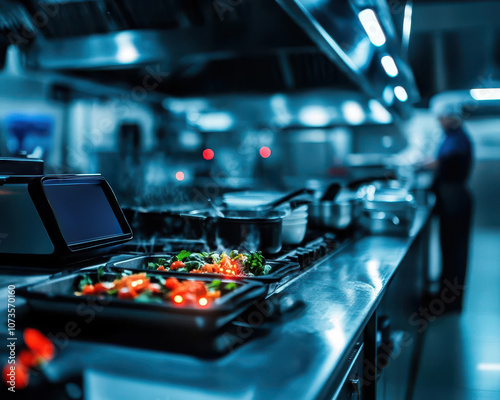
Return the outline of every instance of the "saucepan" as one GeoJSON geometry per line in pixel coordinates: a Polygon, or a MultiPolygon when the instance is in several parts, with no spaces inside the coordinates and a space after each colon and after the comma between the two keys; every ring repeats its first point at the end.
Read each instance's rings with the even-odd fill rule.
{"type": "Polygon", "coordinates": [[[363,211],[363,201],[362,197],[358,192],[360,187],[374,181],[378,180],[387,179],[386,175],[383,177],[368,177],[352,181],[345,187],[338,183],[333,183],[329,186],[320,200],[314,202],[309,205],[309,215],[311,226],[322,229],[329,229],[337,231],[345,231],[354,227],[357,223],[363,211]]]}
{"type": "Polygon", "coordinates": [[[124,214],[133,230],[135,236],[139,238],[150,238],[154,236],[170,237],[180,235],[183,231],[184,224],[182,219],[179,215],[179,211],[174,211],[161,207],[128,207],[124,206],[122,209],[124,214]]]}
{"type": "Polygon", "coordinates": [[[283,219],[289,214],[285,211],[276,210],[277,207],[309,191],[302,189],[291,193],[266,205],[260,206],[253,210],[231,210],[223,208],[218,208],[211,204],[211,209],[197,210],[187,213],[181,214],[185,222],[185,236],[205,239],[210,247],[215,248],[222,246],[226,248],[234,247],[250,251],[260,250],[267,254],[276,254],[282,249],[282,243],[283,219]]]}

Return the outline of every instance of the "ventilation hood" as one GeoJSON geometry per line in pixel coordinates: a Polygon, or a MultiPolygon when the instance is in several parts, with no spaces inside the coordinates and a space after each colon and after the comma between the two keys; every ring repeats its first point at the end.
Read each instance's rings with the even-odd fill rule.
{"type": "Polygon", "coordinates": [[[4,36],[23,50],[25,67],[32,69],[56,71],[78,77],[108,83],[116,81],[170,95],[187,96],[235,92],[278,92],[330,87],[345,90],[357,89],[397,111],[419,97],[411,71],[403,55],[401,40],[386,2],[381,0],[332,1],[318,0],[255,0],[251,1],[229,0],[168,0],[154,1],[118,0],[71,0],[63,2],[56,0],[2,0],[0,10],[0,22],[10,16],[10,24],[0,25],[4,36]],[[386,42],[381,46],[373,45],[369,36],[370,27],[363,27],[359,14],[364,10],[370,10],[384,31],[386,42]],[[389,54],[398,66],[398,77],[388,77],[380,60],[389,54]],[[404,87],[409,99],[407,103],[397,101],[392,93],[396,86],[404,87]],[[8,12],[17,9],[17,19],[8,12]]]}

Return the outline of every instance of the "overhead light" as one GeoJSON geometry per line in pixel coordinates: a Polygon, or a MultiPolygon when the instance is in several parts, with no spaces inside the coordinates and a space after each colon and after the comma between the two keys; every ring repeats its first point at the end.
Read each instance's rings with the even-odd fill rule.
{"type": "Polygon", "coordinates": [[[203,99],[185,99],[167,98],[162,101],[162,104],[165,109],[177,114],[181,113],[185,113],[194,111],[197,112],[201,112],[209,106],[207,101],[203,99]]]}
{"type": "Polygon", "coordinates": [[[354,125],[358,125],[362,123],[365,119],[365,114],[363,109],[359,103],[350,100],[345,102],[341,107],[343,115],[347,122],[354,125]]]}
{"type": "Polygon", "coordinates": [[[402,101],[400,102],[405,102],[408,100],[408,96],[407,92],[404,87],[400,86],[396,86],[394,89],[394,93],[398,100],[402,101]]]}
{"type": "Polygon", "coordinates": [[[132,37],[129,33],[125,32],[117,35],[116,39],[117,49],[116,59],[123,64],[129,64],[135,62],[139,58],[139,54],[137,49],[133,42],[132,37]]]}
{"type": "Polygon", "coordinates": [[[373,120],[380,123],[390,123],[392,120],[392,115],[388,112],[386,108],[381,105],[377,100],[371,99],[368,103],[369,108],[371,112],[373,120]]]}
{"type": "Polygon", "coordinates": [[[330,122],[330,117],[328,113],[324,107],[320,106],[308,106],[303,108],[300,112],[298,117],[301,123],[307,126],[316,127],[322,127],[326,125],[330,122]]]}
{"type": "Polygon", "coordinates": [[[500,88],[479,88],[477,89],[472,89],[470,92],[471,96],[476,100],[500,100],[500,88]]]}
{"type": "Polygon", "coordinates": [[[230,129],[234,125],[234,121],[232,117],[229,113],[223,112],[216,112],[212,113],[198,113],[192,115],[188,114],[188,120],[193,124],[197,126],[202,130],[207,131],[225,131],[230,129]]]}
{"type": "Polygon", "coordinates": [[[124,64],[128,64],[132,63],[138,59],[139,55],[137,50],[134,46],[130,45],[131,46],[126,46],[120,47],[120,48],[117,55],[117,59],[120,63],[124,64]]]}
{"type": "Polygon", "coordinates": [[[412,19],[413,5],[411,1],[409,1],[406,5],[404,11],[403,27],[402,31],[403,41],[404,46],[407,47],[409,43],[410,37],[412,19]]]}
{"type": "Polygon", "coordinates": [[[477,369],[483,371],[496,371],[500,372],[500,363],[480,363],[477,365],[477,369]]]}
{"type": "Polygon", "coordinates": [[[385,44],[386,38],[381,26],[375,13],[372,9],[366,9],[359,12],[358,16],[361,23],[369,38],[373,45],[379,47],[385,44]]]}
{"type": "Polygon", "coordinates": [[[395,77],[397,76],[399,72],[394,60],[390,55],[382,56],[381,63],[386,73],[389,77],[395,77]]]}
{"type": "Polygon", "coordinates": [[[392,105],[394,98],[395,97],[393,88],[389,85],[387,85],[384,89],[382,96],[383,100],[389,105],[392,105]]]}

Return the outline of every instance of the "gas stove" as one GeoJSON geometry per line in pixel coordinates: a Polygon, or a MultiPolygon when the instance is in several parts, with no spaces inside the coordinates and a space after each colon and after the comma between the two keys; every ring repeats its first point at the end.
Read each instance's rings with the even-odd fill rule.
{"type": "MultiPolygon", "coordinates": [[[[302,243],[294,246],[286,244],[278,254],[266,255],[266,259],[270,261],[292,261],[297,263],[304,269],[312,266],[324,257],[333,253],[344,247],[352,240],[352,235],[340,235],[318,231],[310,231],[306,236],[302,243]]],[[[182,250],[187,250],[191,252],[213,251],[204,240],[200,239],[166,238],[153,238],[147,239],[135,239],[127,243],[121,247],[120,251],[124,254],[144,255],[149,254],[167,252],[178,252],[182,250]]]]}

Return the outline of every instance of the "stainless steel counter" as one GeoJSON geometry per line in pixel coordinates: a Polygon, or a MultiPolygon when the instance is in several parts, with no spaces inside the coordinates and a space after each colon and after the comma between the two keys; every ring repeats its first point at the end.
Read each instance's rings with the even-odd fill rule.
{"type": "MultiPolygon", "coordinates": [[[[287,315],[270,327],[265,325],[252,331],[244,327],[236,330],[235,337],[221,337],[222,345],[241,340],[246,342],[220,358],[207,359],[181,354],[99,343],[75,339],[70,340],[46,369],[48,379],[60,381],[83,371],[85,395],[89,399],[135,399],[139,398],[162,399],[314,399],[319,397],[326,384],[331,382],[339,367],[346,351],[362,330],[383,296],[384,292],[415,239],[429,218],[430,208],[420,207],[410,237],[370,236],[355,241],[338,254],[326,259],[283,288],[281,292],[283,301],[302,300],[303,306],[287,315]]],[[[1,279],[1,287],[24,278],[4,275],[1,279]]],[[[136,337],[137,343],[149,341],[148,327],[136,337]]],[[[257,312],[248,316],[255,323],[261,318],[257,312]]],[[[0,324],[0,337],[6,334],[6,324],[0,324]]],[[[6,292],[2,289],[0,301],[6,304],[6,292]]],[[[52,337],[63,337],[54,331],[52,337]]]]}

